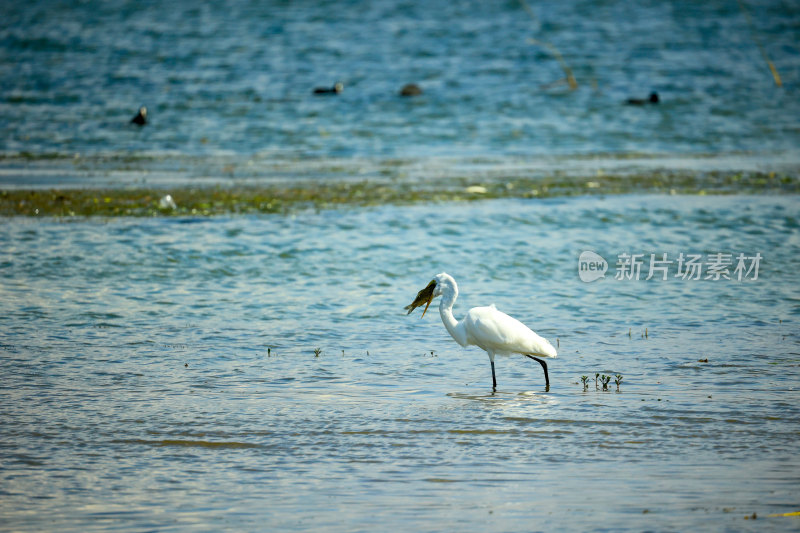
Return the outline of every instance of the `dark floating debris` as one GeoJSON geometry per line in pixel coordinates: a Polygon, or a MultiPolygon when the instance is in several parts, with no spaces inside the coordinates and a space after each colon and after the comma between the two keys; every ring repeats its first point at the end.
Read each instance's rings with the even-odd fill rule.
{"type": "Polygon", "coordinates": [[[327,88],[329,87],[318,87],[313,90],[313,93],[317,95],[333,95],[338,94],[342,92],[344,87],[343,83],[339,82],[336,82],[333,87],[327,88]]]}
{"type": "Polygon", "coordinates": [[[626,101],[626,105],[638,105],[657,104],[661,101],[657,92],[652,92],[648,99],[630,98],[626,101]]]}
{"type": "Polygon", "coordinates": [[[410,83],[403,86],[400,92],[400,95],[405,97],[418,96],[423,94],[422,89],[417,85],[413,83],[410,83]]]}
{"type": "Polygon", "coordinates": [[[137,125],[142,126],[147,123],[147,108],[143,105],[139,110],[137,115],[132,118],[130,122],[137,125]]]}

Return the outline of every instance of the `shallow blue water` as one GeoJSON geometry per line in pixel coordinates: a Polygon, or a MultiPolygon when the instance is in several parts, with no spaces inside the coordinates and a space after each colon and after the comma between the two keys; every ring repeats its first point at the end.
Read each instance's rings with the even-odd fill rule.
{"type": "Polygon", "coordinates": [[[799,140],[800,11],[794,3],[776,0],[745,7],[753,25],[738,3],[584,1],[532,4],[528,13],[521,2],[428,2],[421,4],[394,1],[304,2],[112,2],[65,3],[43,0],[6,5],[0,25],[0,153],[157,155],[166,153],[296,158],[519,156],[574,154],[755,152],[761,154],[796,153],[799,140]],[[578,89],[570,92],[557,83],[565,74],[551,49],[530,39],[556,47],[577,79],[578,89]],[[621,105],[629,97],[645,97],[657,90],[663,100],[660,106],[633,107],[621,105]],[[315,86],[331,86],[339,79],[346,87],[339,97],[315,97],[310,93],[315,86]],[[149,108],[150,125],[142,129],[127,124],[141,104],[149,108]],[[399,98],[398,91],[407,82],[419,83],[425,95],[412,99],[399,98]],[[776,87],[758,43],[783,77],[783,88],[776,87]]]}
{"type": "MultiPolygon", "coordinates": [[[[798,523],[768,514],[798,511],[798,365],[800,214],[796,197],[690,197],[623,196],[304,212],[295,215],[201,219],[3,220],[0,230],[0,529],[7,530],[447,530],[783,530],[798,523]],[[499,390],[492,395],[486,354],[454,345],[433,309],[422,319],[401,310],[442,269],[457,277],[462,292],[455,313],[493,302],[558,345],[560,357],[550,363],[551,390],[546,393],[540,367],[521,357],[497,359],[499,390]],[[622,254],[762,255],[758,279],[682,281],[672,263],[669,280],[615,280],[617,258],[622,254]],[[590,249],[610,264],[606,279],[585,284],[578,277],[578,256],[590,249]],[[579,378],[622,373],[620,392],[582,388],[579,378]]],[[[4,6],[0,34],[0,181],[4,187],[184,184],[235,180],[496,178],[558,173],[670,169],[797,172],[800,11],[790,2],[745,3],[753,25],[737,3],[583,1],[552,4],[454,2],[169,2],[60,3],[46,0],[4,6]],[[550,48],[557,48],[580,84],[574,92],[557,83],[565,75],[550,48]],[[346,87],[337,97],[314,97],[311,89],[340,79],[346,87]],[[622,101],[657,90],[659,106],[627,107],[622,101]],[[142,129],[127,123],[140,105],[148,106],[150,123],[142,129]],[[425,94],[411,100],[396,96],[405,82],[419,83],[425,94]],[[779,70],[785,86],[776,88],[757,42],[779,70]]]]}
{"type": "Polygon", "coordinates": [[[480,529],[485,530],[779,530],[796,527],[796,521],[766,515],[798,511],[800,404],[798,394],[800,292],[796,283],[800,260],[800,215],[795,197],[704,197],[624,196],[390,207],[277,216],[200,219],[6,220],[0,226],[0,371],[4,381],[0,393],[0,513],[3,530],[325,530],[339,531],[480,529]],[[492,395],[488,357],[477,348],[461,349],[447,336],[435,309],[406,316],[403,308],[433,275],[444,269],[458,279],[461,294],[454,313],[492,302],[559,346],[559,357],[550,363],[551,390],[546,393],[540,366],[522,357],[497,358],[498,392],[492,395]],[[619,253],[762,254],[758,279],[693,281],[673,277],[638,281],[614,279],[619,253]],[[578,277],[578,256],[592,249],[609,261],[606,279],[584,284],[578,277]],[[595,390],[594,372],[624,375],[620,389],[595,390]],[[587,391],[579,383],[580,375],[592,376],[587,391]]]}

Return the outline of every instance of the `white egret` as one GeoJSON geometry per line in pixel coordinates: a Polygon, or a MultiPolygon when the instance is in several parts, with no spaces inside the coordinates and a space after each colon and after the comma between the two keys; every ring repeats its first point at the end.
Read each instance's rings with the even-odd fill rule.
{"type": "Polygon", "coordinates": [[[463,320],[458,321],[453,317],[452,309],[458,295],[458,289],[454,278],[445,273],[440,273],[423,289],[419,291],[414,301],[405,308],[409,314],[416,308],[424,304],[423,317],[433,299],[441,295],[439,310],[442,320],[447,330],[456,342],[463,347],[470,345],[478,346],[487,352],[491,365],[494,391],[497,386],[494,361],[495,355],[509,355],[513,353],[519,353],[540,363],[544,371],[546,382],[546,391],[549,391],[549,379],[546,361],[538,357],[551,358],[557,357],[556,349],[545,339],[535,333],[522,323],[497,309],[493,304],[487,307],[475,307],[469,310],[463,320]]]}

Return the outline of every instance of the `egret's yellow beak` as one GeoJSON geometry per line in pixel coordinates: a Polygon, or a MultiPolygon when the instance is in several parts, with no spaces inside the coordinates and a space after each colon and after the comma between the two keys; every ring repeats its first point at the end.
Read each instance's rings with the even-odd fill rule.
{"type": "Polygon", "coordinates": [[[412,303],[405,307],[408,311],[408,315],[416,308],[424,304],[425,304],[425,309],[423,310],[422,317],[423,317],[428,308],[428,307],[434,296],[434,290],[436,286],[436,281],[432,280],[425,288],[419,291],[415,299],[412,303]]]}

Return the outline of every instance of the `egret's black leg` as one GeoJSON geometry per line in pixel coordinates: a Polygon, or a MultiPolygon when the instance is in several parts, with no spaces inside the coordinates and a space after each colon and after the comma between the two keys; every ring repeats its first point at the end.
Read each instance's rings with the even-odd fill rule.
{"type": "Polygon", "coordinates": [[[526,356],[540,363],[544,371],[546,382],[546,391],[549,391],[549,378],[548,374],[547,365],[545,361],[536,357],[526,354],[525,353],[526,356]]]}
{"type": "Polygon", "coordinates": [[[496,384],[495,370],[494,361],[492,361],[490,360],[492,372],[493,384],[493,391],[496,391],[496,387],[497,383],[496,384]]]}

